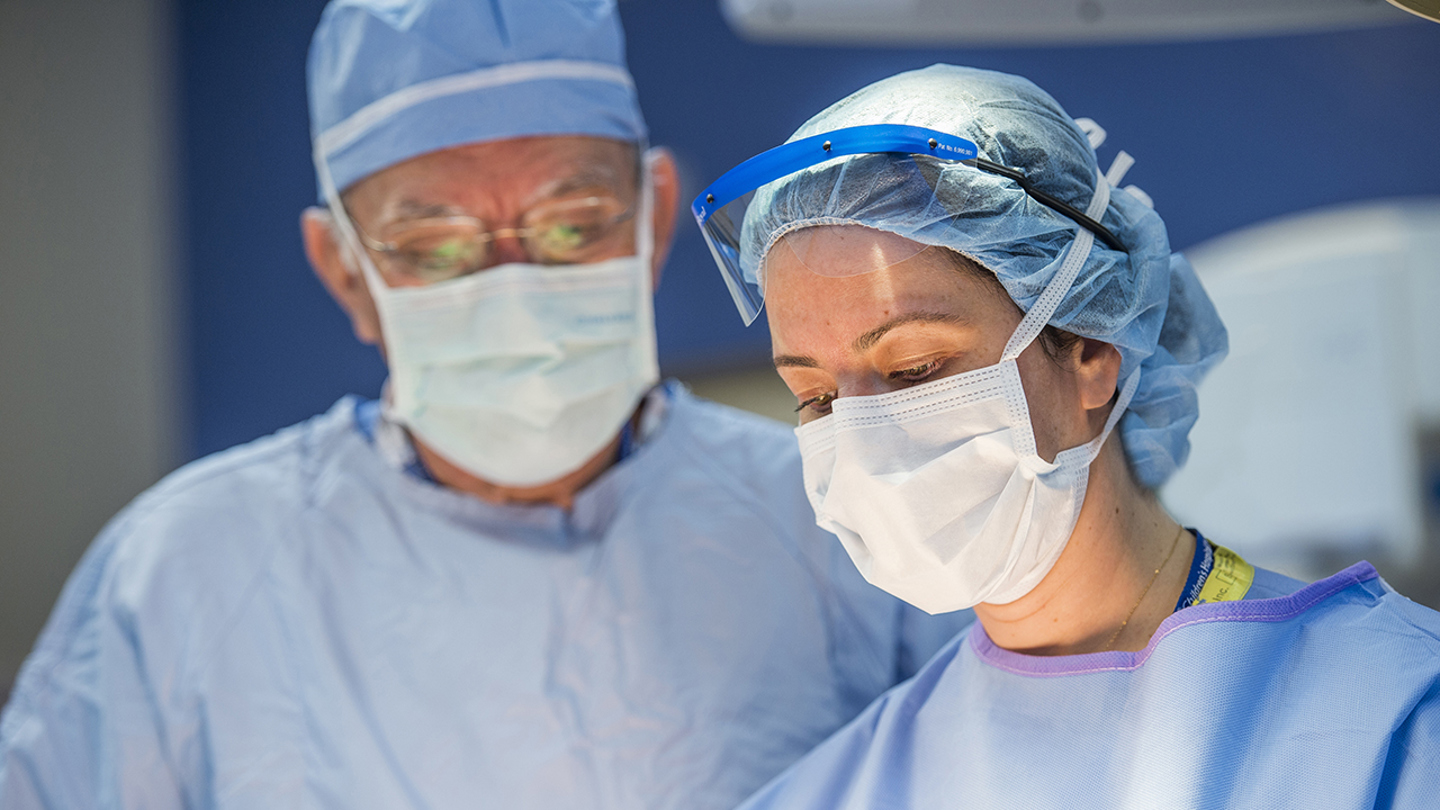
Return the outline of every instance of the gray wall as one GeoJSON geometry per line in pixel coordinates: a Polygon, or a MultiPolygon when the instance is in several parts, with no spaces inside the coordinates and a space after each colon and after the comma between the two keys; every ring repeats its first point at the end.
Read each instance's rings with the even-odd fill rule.
{"type": "Polygon", "coordinates": [[[173,466],[182,426],[177,425],[176,334],[173,233],[169,7],[161,0],[0,0],[0,702],[48,614],[62,583],[97,530],[117,509],[173,466]]]}

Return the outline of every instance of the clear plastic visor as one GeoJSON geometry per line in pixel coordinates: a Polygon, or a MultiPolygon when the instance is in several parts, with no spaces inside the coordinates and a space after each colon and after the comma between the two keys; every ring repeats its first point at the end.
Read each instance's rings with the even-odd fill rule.
{"type": "MultiPolygon", "coordinates": [[[[755,321],[764,304],[766,267],[782,249],[785,262],[793,259],[811,271],[824,276],[844,276],[877,270],[902,262],[926,249],[926,244],[866,227],[863,223],[811,209],[851,210],[854,200],[868,200],[864,207],[913,204],[941,206],[922,171],[908,178],[875,173],[873,187],[827,187],[824,176],[839,158],[869,155],[913,156],[918,163],[935,160],[959,163],[1012,182],[1027,196],[1094,234],[1097,240],[1113,250],[1124,251],[1125,247],[1112,232],[1069,201],[1061,200],[1031,182],[1023,171],[978,158],[976,145],[958,136],[909,125],[868,125],[835,130],[788,143],[758,155],[726,173],[697,197],[691,209],[746,325],[755,321]],[[800,195],[787,192],[787,183],[798,174],[813,170],[812,176],[797,179],[800,195]],[[902,191],[890,181],[926,183],[925,188],[902,191]],[[835,194],[840,194],[845,205],[833,206],[835,194]],[[812,180],[818,189],[805,190],[812,180]]],[[[947,219],[943,216],[920,217],[935,222],[947,219]]]]}
{"type": "Polygon", "coordinates": [[[930,246],[858,223],[821,219],[791,223],[778,237],[759,235],[765,242],[755,242],[756,235],[741,233],[747,209],[753,197],[752,193],[721,208],[701,226],[706,241],[746,325],[754,321],[763,307],[768,269],[777,263],[785,265],[797,264],[818,275],[833,277],[851,276],[880,270],[908,260],[930,246]],[[747,247],[741,237],[752,240],[747,247]]]}
{"type": "MultiPolygon", "coordinates": [[[[798,216],[784,224],[777,234],[764,210],[752,211],[753,206],[769,207],[774,198],[766,191],[798,173],[847,156],[873,154],[927,155],[947,160],[964,161],[976,158],[976,146],[966,139],[933,130],[904,125],[867,125],[837,130],[788,143],[750,159],[725,174],[697,198],[691,209],[746,325],[755,321],[764,304],[765,255],[781,249],[811,270],[824,275],[846,275],[878,269],[885,264],[839,261],[844,251],[837,251],[837,243],[846,243],[857,249],[865,241],[863,231],[878,232],[844,220],[798,216]]],[[[871,259],[894,265],[923,250],[925,245],[897,238],[867,247],[871,259]]]]}

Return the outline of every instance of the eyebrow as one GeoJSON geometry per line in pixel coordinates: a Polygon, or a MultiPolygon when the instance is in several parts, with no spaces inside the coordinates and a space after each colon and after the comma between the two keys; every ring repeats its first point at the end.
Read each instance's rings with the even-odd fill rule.
{"type": "Polygon", "coordinates": [[[961,316],[951,313],[929,312],[918,312],[898,316],[862,334],[853,342],[852,347],[857,353],[866,351],[871,348],[890,331],[900,326],[912,323],[939,323],[955,325],[964,325],[969,322],[961,316]]]}
{"type": "MultiPolygon", "coordinates": [[[[591,166],[541,187],[541,191],[532,198],[531,205],[567,196],[577,191],[600,187],[619,193],[621,182],[617,173],[608,166],[591,166]]],[[[424,202],[411,198],[406,198],[397,203],[394,216],[388,220],[387,225],[412,220],[475,215],[452,206],[424,202]]]]}
{"type": "Polygon", "coordinates": [[[772,358],[773,365],[778,369],[785,367],[818,368],[819,365],[817,361],[807,356],[793,355],[777,355],[772,358]]]}
{"type": "MultiPolygon", "coordinates": [[[[870,349],[888,332],[902,325],[913,323],[940,323],[956,325],[963,325],[969,322],[964,317],[950,313],[922,312],[901,315],[864,333],[853,342],[852,347],[857,353],[870,349]]],[[[777,355],[772,358],[772,363],[777,369],[786,367],[819,368],[819,363],[812,357],[801,355],[777,355]]]]}
{"type": "Polygon", "coordinates": [[[557,198],[581,190],[600,187],[617,192],[621,191],[622,180],[617,172],[607,165],[589,167],[542,187],[542,193],[536,196],[538,200],[557,198]]]}
{"type": "Polygon", "coordinates": [[[451,216],[461,215],[458,209],[451,206],[427,203],[411,199],[403,199],[396,206],[396,215],[391,221],[401,221],[409,219],[417,219],[440,218],[451,216]]]}

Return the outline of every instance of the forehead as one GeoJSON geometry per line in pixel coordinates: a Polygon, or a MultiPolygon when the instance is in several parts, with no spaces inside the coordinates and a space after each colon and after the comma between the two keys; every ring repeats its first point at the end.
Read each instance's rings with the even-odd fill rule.
{"type": "Polygon", "coordinates": [[[856,224],[810,226],[791,231],[775,242],[765,259],[767,278],[773,265],[781,274],[801,266],[814,274],[827,277],[843,277],[868,274],[900,263],[926,250],[926,245],[890,232],[856,224]]]}
{"type": "Polygon", "coordinates": [[[346,206],[359,216],[373,216],[410,205],[468,208],[478,215],[504,214],[549,197],[598,187],[626,193],[634,189],[637,176],[637,151],[634,143],[587,136],[537,136],[463,145],[421,155],[375,173],[354,184],[345,194],[346,206]]]}
{"type": "Polygon", "coordinates": [[[792,233],[777,241],[764,260],[764,281],[766,305],[772,323],[815,313],[833,315],[837,304],[848,310],[875,308],[886,310],[898,304],[917,304],[936,297],[947,298],[957,293],[957,278],[962,275],[944,249],[931,248],[891,233],[855,225],[806,228],[792,233]]]}
{"type": "Polygon", "coordinates": [[[963,264],[969,261],[945,248],[924,246],[896,235],[859,226],[814,228],[796,252],[780,239],[765,259],[765,298],[771,330],[777,344],[814,338],[823,333],[844,341],[844,335],[863,332],[884,321],[916,312],[953,314],[969,321],[1009,315],[1016,307],[997,285],[982,280],[983,268],[966,269],[963,264]]]}

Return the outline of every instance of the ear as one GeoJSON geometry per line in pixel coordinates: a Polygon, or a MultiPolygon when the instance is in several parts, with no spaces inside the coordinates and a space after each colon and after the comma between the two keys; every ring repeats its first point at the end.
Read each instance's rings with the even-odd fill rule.
{"type": "Polygon", "coordinates": [[[1121,356],[1115,345],[1083,337],[1076,349],[1075,371],[1081,405],[1091,416],[1092,420],[1098,418],[1102,425],[1109,412],[1104,407],[1112,402],[1117,392],[1121,365],[1121,356]]]}
{"type": "Polygon", "coordinates": [[[331,213],[325,208],[309,207],[302,214],[300,223],[306,255],[317,278],[350,319],[354,333],[361,342],[372,345],[381,345],[381,335],[378,313],[365,281],[342,244],[331,213]]]}
{"type": "Polygon", "coordinates": [[[653,192],[653,205],[652,220],[655,247],[652,262],[652,286],[658,289],[664,264],[673,241],[679,208],[680,186],[678,172],[673,156],[667,148],[651,148],[643,158],[648,161],[653,192]]]}

